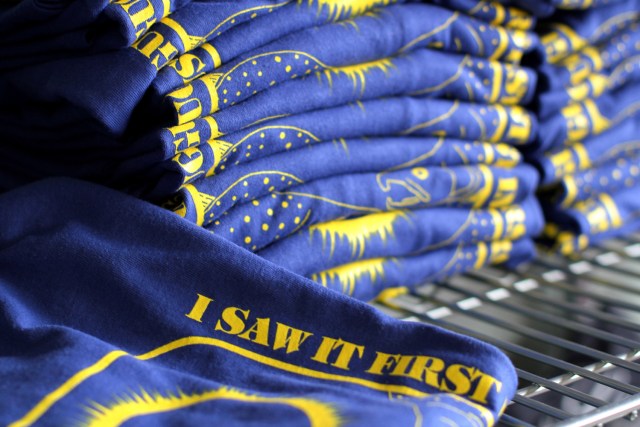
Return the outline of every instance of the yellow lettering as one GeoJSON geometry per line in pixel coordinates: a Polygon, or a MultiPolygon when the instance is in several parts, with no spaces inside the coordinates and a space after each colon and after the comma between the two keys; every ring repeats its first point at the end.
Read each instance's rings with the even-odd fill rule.
{"type": "Polygon", "coordinates": [[[438,380],[438,376],[444,369],[445,365],[443,360],[435,357],[425,356],[416,356],[414,363],[408,375],[413,378],[419,381],[423,381],[427,384],[435,388],[439,388],[440,385],[438,380]]]}
{"type": "Polygon", "coordinates": [[[241,338],[246,339],[255,343],[267,346],[269,345],[268,341],[268,337],[270,322],[270,318],[257,318],[255,323],[248,329],[244,332],[238,336],[241,338]]]}
{"type": "Polygon", "coordinates": [[[500,391],[502,387],[502,382],[484,373],[477,371],[476,375],[480,376],[479,377],[478,383],[473,394],[469,397],[476,401],[487,404],[487,397],[489,393],[494,386],[497,392],[501,392],[500,391]]]}
{"type": "Polygon", "coordinates": [[[453,364],[446,369],[445,376],[442,381],[440,389],[457,394],[467,394],[471,388],[471,383],[469,375],[470,373],[476,370],[459,364],[453,364]]]}
{"type": "Polygon", "coordinates": [[[168,128],[172,135],[176,153],[183,151],[189,148],[200,144],[200,135],[198,130],[192,130],[196,127],[194,122],[189,122],[184,124],[168,128]]]}
{"type": "Polygon", "coordinates": [[[517,193],[518,187],[518,178],[514,177],[507,178],[499,178],[497,181],[496,191],[495,191],[491,205],[496,207],[512,205],[517,193]]]}
{"type": "Polygon", "coordinates": [[[205,68],[205,64],[196,56],[192,54],[183,54],[169,64],[169,66],[174,69],[177,74],[182,78],[183,82],[187,82],[204,74],[203,69],[205,68]]]}
{"type": "Polygon", "coordinates": [[[299,349],[303,342],[314,334],[299,329],[293,328],[287,325],[277,322],[277,326],[275,336],[273,349],[276,350],[286,347],[286,353],[288,354],[299,350],[299,349]]]}
{"type": "Polygon", "coordinates": [[[198,297],[194,305],[191,310],[186,316],[191,319],[201,323],[201,320],[204,313],[213,299],[207,297],[197,293],[198,297]]]}
{"type": "Polygon", "coordinates": [[[218,320],[216,324],[215,329],[226,333],[232,335],[236,335],[242,332],[245,328],[245,323],[244,321],[248,318],[250,311],[241,309],[236,307],[228,307],[223,310],[221,316],[221,320],[218,320]],[[244,320],[239,316],[239,314],[243,314],[244,320]],[[229,328],[224,328],[223,321],[228,327],[229,328]]]}
{"type": "Polygon", "coordinates": [[[509,128],[507,133],[507,137],[512,140],[523,143],[527,142],[530,136],[532,127],[531,118],[525,109],[513,105],[508,111],[509,117],[509,128]]]}
{"type": "Polygon", "coordinates": [[[150,0],[121,0],[114,3],[119,5],[129,17],[130,20],[136,32],[136,38],[146,31],[155,21],[155,11],[153,5],[150,0]]]}
{"type": "Polygon", "coordinates": [[[335,339],[328,337],[324,337],[315,355],[311,359],[324,364],[329,364],[328,359],[333,350],[340,349],[338,355],[335,360],[331,365],[345,370],[349,370],[348,366],[356,351],[358,353],[358,357],[361,358],[364,351],[364,346],[358,345],[339,339],[335,339]]]}
{"type": "Polygon", "coordinates": [[[382,372],[393,368],[394,364],[398,361],[401,355],[393,355],[380,352],[376,350],[376,356],[370,367],[364,372],[380,375],[384,374],[386,372],[382,372]]]}
{"type": "Polygon", "coordinates": [[[151,60],[151,64],[155,66],[158,69],[165,65],[173,56],[178,53],[178,49],[169,41],[165,41],[164,35],[154,31],[150,31],[135,43],[131,46],[151,60]]]}
{"type": "Polygon", "coordinates": [[[200,101],[197,97],[193,96],[193,85],[188,85],[173,92],[168,96],[172,101],[178,117],[178,123],[183,124],[193,120],[201,116],[202,114],[202,106],[200,101]]]}

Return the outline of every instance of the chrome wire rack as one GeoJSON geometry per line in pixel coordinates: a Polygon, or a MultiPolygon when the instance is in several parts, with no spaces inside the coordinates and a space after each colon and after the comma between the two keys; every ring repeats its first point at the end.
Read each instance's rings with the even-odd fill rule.
{"type": "Polygon", "coordinates": [[[637,362],[640,358],[640,233],[623,239],[611,240],[582,252],[578,260],[540,254],[536,261],[513,271],[492,267],[453,278],[442,284],[427,284],[411,292],[372,304],[394,317],[409,321],[426,322],[481,339],[502,349],[514,361],[519,379],[519,390],[500,421],[502,426],[627,426],[640,425],[640,366],[637,362]]]}

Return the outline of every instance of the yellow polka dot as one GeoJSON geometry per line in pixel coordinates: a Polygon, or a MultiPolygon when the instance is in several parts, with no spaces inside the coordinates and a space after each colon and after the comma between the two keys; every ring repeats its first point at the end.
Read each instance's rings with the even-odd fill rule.
{"type": "Polygon", "coordinates": [[[256,18],[257,17],[257,13],[253,13],[250,17],[252,19],[256,18]]]}
{"type": "Polygon", "coordinates": [[[249,223],[251,219],[250,216],[249,217],[248,215],[244,217],[244,221],[245,223],[249,223]]]}
{"type": "Polygon", "coordinates": [[[267,177],[266,176],[263,180],[263,184],[265,184],[265,185],[269,183],[270,181],[271,180],[267,177]]]}
{"type": "Polygon", "coordinates": [[[275,56],[274,60],[276,61],[274,62],[280,63],[282,59],[281,58],[280,56],[275,56]]]}
{"type": "Polygon", "coordinates": [[[245,193],[244,196],[244,198],[248,198],[249,197],[249,193],[245,193]]]}
{"type": "Polygon", "coordinates": [[[259,201],[257,200],[253,200],[252,203],[254,206],[259,206],[259,201]]]}
{"type": "Polygon", "coordinates": [[[240,96],[241,95],[241,91],[237,91],[236,94],[236,96],[240,96]]]}
{"type": "Polygon", "coordinates": [[[284,182],[286,178],[283,176],[281,177],[281,181],[283,181],[284,182]]]}
{"type": "Polygon", "coordinates": [[[243,182],[243,186],[246,186],[244,187],[248,186],[248,182],[246,181],[245,181],[243,182]]]}
{"type": "Polygon", "coordinates": [[[292,143],[291,142],[287,142],[289,143],[285,144],[285,148],[288,149],[290,149],[292,147],[292,143]]]}
{"type": "Polygon", "coordinates": [[[252,65],[257,65],[257,61],[255,60],[253,60],[252,63],[252,65]]]}
{"type": "Polygon", "coordinates": [[[285,139],[286,137],[286,136],[285,132],[281,132],[279,135],[280,140],[281,139],[285,139]]]}
{"type": "Polygon", "coordinates": [[[246,157],[250,157],[250,153],[246,153],[246,157]]]}
{"type": "Polygon", "coordinates": [[[232,196],[232,200],[235,201],[237,200],[237,196],[233,195],[235,196],[232,196]]]}
{"type": "Polygon", "coordinates": [[[263,226],[261,227],[263,231],[268,231],[269,229],[269,225],[265,223],[261,225],[263,226]]]}
{"type": "Polygon", "coordinates": [[[279,225],[279,229],[281,230],[285,228],[285,224],[284,223],[280,223],[279,225]]]}
{"type": "Polygon", "coordinates": [[[228,76],[227,79],[227,81],[231,81],[232,80],[231,76],[228,76]]]}
{"type": "Polygon", "coordinates": [[[260,136],[260,138],[265,138],[265,134],[263,133],[261,133],[260,136]]]}
{"type": "Polygon", "coordinates": [[[227,94],[228,92],[227,88],[226,90],[225,88],[223,91],[223,94],[227,94]]]}
{"type": "Polygon", "coordinates": [[[300,203],[297,204],[298,209],[301,209],[302,208],[302,204],[300,203]]]}
{"type": "Polygon", "coordinates": [[[216,201],[216,205],[219,206],[221,205],[221,202],[220,201],[216,201]]]}
{"type": "Polygon", "coordinates": [[[227,104],[225,103],[228,103],[228,99],[224,99],[223,102],[223,103],[227,104]]]}
{"type": "Polygon", "coordinates": [[[248,73],[247,72],[243,72],[243,76],[246,77],[248,76],[248,73]]]}
{"type": "Polygon", "coordinates": [[[274,80],[270,82],[270,86],[272,86],[276,84],[276,81],[274,80]]]}
{"type": "Polygon", "coordinates": [[[299,57],[299,54],[295,54],[294,57],[295,59],[299,59],[300,55],[299,57]]]}
{"type": "Polygon", "coordinates": [[[247,87],[250,87],[251,86],[251,82],[249,80],[246,84],[247,87]]]}
{"type": "Polygon", "coordinates": [[[232,227],[229,229],[230,233],[234,233],[235,229],[232,227]]]}
{"type": "Polygon", "coordinates": [[[288,208],[289,205],[287,201],[283,201],[281,205],[282,205],[283,208],[288,208]]]}
{"type": "Polygon", "coordinates": [[[262,143],[259,147],[260,151],[261,150],[265,147],[264,146],[262,143]]]}
{"type": "Polygon", "coordinates": [[[250,244],[252,240],[250,236],[246,236],[244,240],[244,241],[246,244],[250,244]]]}
{"type": "Polygon", "coordinates": [[[274,215],[273,214],[273,210],[270,208],[268,209],[267,210],[267,214],[270,216],[274,215]]]}
{"type": "Polygon", "coordinates": [[[306,65],[310,64],[309,63],[309,60],[305,60],[304,63],[306,65]]]}
{"type": "MultiPolygon", "coordinates": [[[[276,187],[272,186],[268,188],[268,191],[272,192],[272,190],[273,192],[275,188],[276,187]]],[[[275,194],[273,196],[275,199],[275,194]]]]}
{"type": "Polygon", "coordinates": [[[215,221],[214,224],[216,225],[220,225],[220,221],[215,221]]]}
{"type": "Polygon", "coordinates": [[[291,67],[292,66],[288,65],[285,67],[285,71],[287,72],[290,72],[291,71],[291,67]]]}
{"type": "Polygon", "coordinates": [[[300,138],[304,135],[300,132],[298,132],[297,135],[298,138],[300,138]]]}
{"type": "Polygon", "coordinates": [[[260,76],[264,75],[263,74],[263,72],[262,71],[258,71],[257,75],[260,76]]]}
{"type": "Polygon", "coordinates": [[[294,222],[295,224],[299,224],[300,222],[300,217],[295,217],[294,222]]]}

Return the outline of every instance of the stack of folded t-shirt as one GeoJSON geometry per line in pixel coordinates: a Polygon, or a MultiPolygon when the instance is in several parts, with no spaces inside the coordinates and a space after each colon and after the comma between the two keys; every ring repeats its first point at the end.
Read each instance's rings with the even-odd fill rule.
{"type": "Polygon", "coordinates": [[[206,229],[293,271],[357,298],[369,299],[388,286],[412,286],[492,262],[521,261],[532,256],[531,237],[541,229],[541,215],[533,193],[538,181],[534,169],[522,163],[516,147],[528,145],[536,134],[536,118],[521,106],[531,101],[537,76],[518,61],[538,43],[535,35],[522,29],[493,25],[498,11],[516,16],[515,27],[530,25],[519,11],[494,5],[494,15],[480,19],[468,13],[428,3],[392,4],[349,19],[305,28],[238,55],[225,53],[253,30],[252,21],[179,58],[159,73],[139,109],[156,112],[165,127],[149,132],[136,143],[142,151],[123,166],[123,172],[155,177],[145,182],[145,195],[156,200],[168,195],[166,206],[206,229]]]}
{"type": "Polygon", "coordinates": [[[163,205],[212,232],[330,288],[367,300],[388,286],[415,285],[493,262],[519,262],[532,256],[531,238],[542,229],[541,211],[533,195],[538,179],[535,169],[523,163],[517,149],[532,143],[537,133],[537,118],[523,107],[532,101],[537,79],[533,70],[520,65],[520,59],[538,45],[533,16],[520,9],[493,2],[443,0],[431,3],[378,0],[349,2],[252,0],[240,2],[189,2],[117,1],[98,6],[76,0],[77,23],[38,16],[32,32],[17,31],[12,35],[31,55],[11,46],[6,47],[8,61],[2,64],[1,130],[11,144],[2,144],[2,187],[9,188],[44,176],[64,175],[97,181],[163,205]],[[37,41],[45,36],[52,45],[44,50],[37,41]],[[66,36],[83,42],[65,44],[66,36]]]}
{"type": "Polygon", "coordinates": [[[545,239],[562,252],[571,253],[589,244],[640,227],[640,199],[636,196],[640,186],[640,165],[638,133],[640,127],[640,2],[633,0],[622,0],[596,5],[583,10],[561,11],[542,21],[541,51],[544,61],[539,68],[540,92],[537,98],[537,108],[540,124],[540,135],[528,155],[541,171],[541,199],[548,223],[545,232],[545,239]]]}

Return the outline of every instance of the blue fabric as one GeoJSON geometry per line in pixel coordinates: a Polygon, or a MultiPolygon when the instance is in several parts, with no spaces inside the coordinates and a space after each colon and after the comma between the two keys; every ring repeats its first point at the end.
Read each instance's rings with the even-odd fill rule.
{"type": "Polygon", "coordinates": [[[155,188],[142,190],[152,198],[170,194],[186,183],[224,171],[231,167],[277,153],[290,151],[332,139],[396,135],[411,136],[424,136],[445,135],[449,138],[495,142],[501,141],[515,145],[526,145],[536,137],[537,123],[534,115],[519,106],[486,105],[434,99],[423,97],[398,97],[378,99],[279,118],[252,126],[240,131],[227,134],[210,116],[152,134],[139,143],[137,149],[146,150],[139,154],[131,154],[130,160],[124,164],[118,174],[128,176],[140,171],[147,174],[150,167],[156,167],[161,175],[167,176],[167,181],[157,181],[155,188]]]}
{"type": "MultiPolygon", "coordinates": [[[[135,34],[137,40],[129,38],[123,46],[127,46],[134,41],[131,47],[102,53],[69,58],[53,52],[51,61],[16,70],[6,74],[0,82],[0,107],[11,125],[0,129],[12,133],[24,132],[36,115],[46,132],[44,138],[49,145],[68,138],[56,138],[60,129],[69,126],[86,132],[88,120],[102,133],[121,136],[127,128],[134,109],[140,101],[159,70],[177,55],[203,44],[211,31],[223,31],[251,18],[253,14],[268,13],[269,5],[277,6],[285,0],[246,0],[242,2],[207,1],[191,3],[152,25],[157,18],[139,19],[154,11],[168,13],[168,9],[153,5],[145,0],[134,0],[124,3],[112,3],[113,16],[125,15],[121,20],[127,20],[126,10],[133,14],[132,20],[137,23],[135,34]]],[[[77,133],[71,140],[79,145],[83,143],[77,133]]],[[[138,122],[151,121],[149,117],[140,116],[138,122]]],[[[50,50],[45,43],[38,42],[38,46],[45,45],[46,52],[50,50]]],[[[118,146],[120,141],[113,140],[111,145],[118,146]]],[[[158,3],[163,4],[162,0],[153,0],[153,4],[158,3]]],[[[137,127],[144,127],[144,123],[136,123],[137,127]]]]}
{"type": "Polygon", "coordinates": [[[513,241],[498,241],[473,245],[457,245],[404,257],[382,258],[360,261],[344,265],[312,275],[311,278],[326,287],[361,300],[368,300],[390,287],[402,286],[412,288],[432,281],[436,281],[474,269],[478,269],[487,264],[502,263],[508,259],[515,265],[521,262],[530,260],[536,252],[531,238],[513,241]]]}
{"type": "Polygon", "coordinates": [[[606,92],[594,99],[588,99],[579,103],[575,103],[563,108],[560,113],[540,122],[539,136],[532,149],[537,153],[543,152],[561,146],[570,142],[580,141],[588,137],[598,135],[610,128],[615,126],[627,118],[636,116],[640,107],[640,100],[638,96],[640,92],[640,82],[633,81],[628,84],[615,90],[606,92]]]}
{"type": "Polygon", "coordinates": [[[623,157],[617,159],[575,174],[564,177],[560,180],[558,190],[555,195],[554,202],[563,207],[568,207],[577,202],[586,200],[601,193],[612,194],[626,188],[640,188],[640,157],[623,157]]]}
{"type": "MultiPolygon", "coordinates": [[[[296,30],[302,30],[327,20],[327,16],[296,4],[294,12],[284,7],[267,16],[236,27],[222,34],[203,46],[173,61],[161,71],[151,86],[149,96],[154,100],[206,73],[210,73],[221,64],[229,64],[233,59],[247,57],[249,52],[258,52],[296,47],[306,52],[313,48],[314,38],[319,39],[321,46],[332,47],[326,40],[338,39],[345,44],[345,37],[353,43],[360,43],[353,51],[354,56],[366,45],[375,41],[380,45],[384,38],[398,37],[405,33],[405,43],[415,42],[410,46],[426,46],[450,52],[466,53],[473,56],[517,62],[539,42],[534,33],[517,30],[508,30],[429,4],[412,4],[388,7],[376,12],[378,17],[364,17],[353,21],[359,26],[363,23],[362,31],[369,31],[376,36],[364,40],[366,34],[358,34],[357,28],[336,24],[292,34],[296,30]],[[270,47],[257,48],[284,37],[285,43],[272,43],[270,47]],[[274,25],[274,20],[283,21],[283,25],[274,25]],[[309,41],[306,45],[299,37],[306,37],[309,41]]],[[[397,42],[395,50],[388,45],[386,55],[379,53],[376,58],[390,55],[407,45],[397,42]]],[[[332,51],[327,51],[325,61],[330,65],[335,65],[332,51]]],[[[261,58],[259,66],[270,65],[268,58],[261,58]]],[[[301,72],[291,71],[291,75],[295,74],[302,75],[301,72]]],[[[347,57],[353,64],[355,58],[347,57]]]]}
{"type": "Polygon", "coordinates": [[[65,425],[81,422],[127,422],[145,426],[193,424],[199,422],[237,426],[251,423],[289,425],[387,426],[391,424],[415,424],[418,419],[430,426],[465,426],[492,425],[515,391],[517,379],[509,359],[493,346],[428,325],[395,320],[366,305],[345,297],[268,262],[160,208],[95,185],[63,179],[40,182],[0,196],[0,326],[3,332],[0,336],[0,422],[4,425],[65,425]]]}
{"type": "Polygon", "coordinates": [[[541,184],[548,184],[579,171],[587,170],[593,165],[600,164],[624,156],[634,156],[640,152],[640,142],[637,137],[640,133],[640,114],[636,113],[599,135],[588,138],[581,142],[575,142],[566,147],[560,147],[550,151],[532,160],[541,172],[541,184]]]}
{"type": "Polygon", "coordinates": [[[640,52],[640,25],[635,22],[598,46],[587,46],[554,64],[544,63],[538,70],[541,79],[540,86],[542,91],[554,91],[576,86],[584,81],[592,74],[607,71],[609,75],[622,63],[630,64],[637,61],[637,56],[640,52]]]}
{"type": "Polygon", "coordinates": [[[631,24],[640,17],[640,0],[625,0],[613,3],[605,7],[595,8],[578,11],[567,11],[556,14],[543,25],[544,30],[541,39],[540,52],[549,63],[555,63],[567,56],[578,51],[584,47],[597,45],[614,35],[622,28],[631,24]]]}
{"type": "Polygon", "coordinates": [[[561,207],[551,203],[543,203],[543,208],[548,221],[551,226],[547,232],[554,239],[559,251],[566,253],[585,248],[588,244],[594,243],[640,229],[640,200],[637,186],[632,186],[611,194],[601,193],[594,195],[583,201],[579,201],[568,208],[561,207]]]}
{"type": "Polygon", "coordinates": [[[537,185],[537,174],[532,167],[525,165],[509,168],[482,165],[438,167],[421,167],[337,176],[308,182],[287,175],[283,181],[279,173],[262,174],[249,177],[220,193],[208,192],[206,181],[190,184],[179,193],[174,210],[180,215],[192,221],[205,226],[213,232],[254,251],[310,225],[350,216],[394,210],[444,206],[471,208],[504,207],[521,202],[531,194],[537,185]]]}
{"type": "MultiPolygon", "coordinates": [[[[419,5],[408,4],[391,6],[353,19],[350,25],[339,23],[316,27],[286,36],[274,42],[245,54],[215,70],[168,94],[164,103],[169,124],[182,124],[231,106],[279,83],[319,71],[351,73],[354,78],[364,70],[350,67],[340,70],[346,66],[371,62],[414,49],[428,46],[449,34],[446,30],[457,16],[434,16],[433,9],[419,5]]],[[[504,29],[493,27],[493,31],[474,33],[466,29],[466,40],[457,42],[462,46],[472,46],[477,50],[485,49],[491,59],[507,58],[514,53],[507,48],[515,44],[517,54],[523,50],[521,44],[530,45],[531,39],[513,41],[504,29]],[[474,38],[475,34],[487,34],[480,37],[482,44],[474,38]]],[[[367,66],[386,69],[385,63],[375,62],[367,66]]]]}
{"type": "Polygon", "coordinates": [[[455,11],[459,11],[474,17],[493,24],[510,28],[526,30],[532,29],[535,25],[536,20],[534,16],[522,9],[510,6],[510,2],[500,1],[468,0],[430,0],[431,3],[437,4],[455,11]]]}
{"type": "MultiPolygon", "coordinates": [[[[432,208],[409,211],[392,211],[365,215],[360,217],[317,224],[276,242],[257,253],[264,258],[306,277],[349,263],[378,258],[393,258],[434,251],[448,247],[467,246],[496,241],[511,241],[528,236],[536,236],[542,232],[543,222],[542,212],[533,194],[518,205],[512,205],[501,209],[473,210],[450,208],[432,208]]],[[[438,267],[448,263],[435,262],[438,267]]],[[[406,284],[406,278],[398,284],[406,284]]]]}
{"type": "Polygon", "coordinates": [[[233,106],[220,106],[220,111],[210,114],[220,129],[232,132],[268,118],[302,113],[307,111],[341,105],[351,102],[403,94],[422,95],[429,97],[454,99],[466,102],[499,103],[503,105],[526,105],[532,99],[536,85],[537,76],[531,69],[462,55],[441,52],[429,49],[421,49],[394,57],[384,58],[372,62],[331,69],[282,83],[260,92],[233,106]],[[428,68],[429,74],[423,71],[428,68]]]}
{"type": "Polygon", "coordinates": [[[128,0],[115,2],[103,0],[61,0],[57,1],[37,0],[26,0],[18,3],[0,14],[0,70],[13,69],[50,60],[125,47],[130,45],[156,22],[191,0],[128,0]]]}
{"type": "MultiPolygon", "coordinates": [[[[306,181],[338,175],[366,172],[377,172],[401,165],[406,167],[417,166],[453,166],[469,164],[484,164],[505,167],[516,166],[520,161],[520,153],[514,148],[505,144],[481,143],[468,142],[452,139],[428,137],[382,137],[362,139],[345,139],[316,143],[297,150],[291,150],[256,159],[230,167],[205,180],[194,181],[199,188],[211,194],[219,194],[243,181],[244,177],[276,176],[280,174],[279,180],[288,182],[294,175],[296,184],[301,180],[306,181]],[[284,176],[291,177],[285,181],[284,176]]],[[[173,192],[183,185],[184,174],[162,170],[163,175],[156,180],[159,187],[175,186],[173,192]]],[[[261,187],[258,178],[251,189],[254,196],[261,187]]],[[[278,189],[284,189],[281,182],[275,184],[278,189]]],[[[257,151],[261,150],[258,144],[257,151]]]]}

